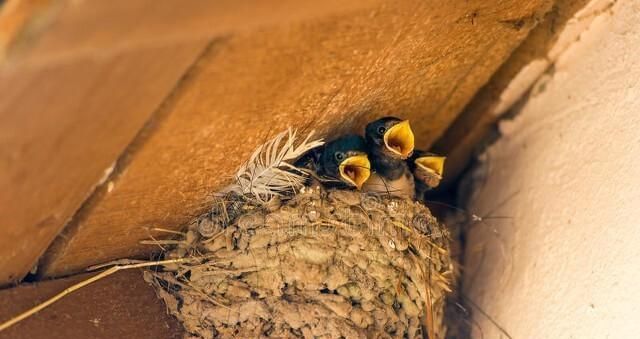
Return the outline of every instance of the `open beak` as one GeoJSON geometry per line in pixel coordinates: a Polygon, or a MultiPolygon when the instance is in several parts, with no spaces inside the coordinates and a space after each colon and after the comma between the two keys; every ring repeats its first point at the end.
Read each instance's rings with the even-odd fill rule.
{"type": "Polygon", "coordinates": [[[354,186],[359,190],[369,177],[370,175],[370,169],[371,167],[367,155],[356,155],[347,158],[340,163],[339,167],[339,171],[342,178],[349,183],[354,186]]]}
{"type": "Polygon", "coordinates": [[[440,156],[425,156],[415,159],[417,167],[429,173],[434,174],[440,179],[442,178],[444,170],[444,165],[446,157],[440,156]]]}
{"type": "Polygon", "coordinates": [[[402,159],[407,159],[412,153],[414,149],[414,135],[412,131],[408,120],[405,120],[391,127],[384,135],[384,142],[387,149],[394,154],[398,155],[402,159]]]}

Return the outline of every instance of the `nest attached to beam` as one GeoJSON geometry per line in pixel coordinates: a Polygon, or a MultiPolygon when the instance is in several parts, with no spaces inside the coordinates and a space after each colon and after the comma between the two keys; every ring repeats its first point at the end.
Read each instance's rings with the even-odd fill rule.
{"type": "Polygon", "coordinates": [[[444,338],[446,330],[443,320],[446,295],[454,278],[447,231],[422,204],[403,199],[363,194],[354,191],[328,190],[317,186],[302,188],[293,196],[274,195],[268,199],[256,199],[254,195],[231,192],[217,198],[210,212],[191,223],[176,246],[165,254],[166,259],[191,257],[195,259],[165,266],[163,271],[145,271],[145,279],[153,285],[171,313],[181,321],[186,331],[185,338],[251,338],[255,337],[302,338],[444,338]]]}

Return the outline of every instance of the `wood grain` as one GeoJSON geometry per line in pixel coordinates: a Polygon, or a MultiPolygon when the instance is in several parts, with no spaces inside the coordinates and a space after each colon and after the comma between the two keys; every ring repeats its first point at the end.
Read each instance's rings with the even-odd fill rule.
{"type": "Polygon", "coordinates": [[[60,4],[55,22],[49,25],[49,32],[30,42],[28,53],[19,53],[14,57],[22,63],[36,64],[56,62],[80,56],[98,56],[143,47],[169,45],[187,41],[199,40],[277,24],[284,25],[290,22],[300,22],[317,17],[343,13],[367,7],[382,1],[374,0],[343,1],[339,0],[258,0],[193,0],[178,2],[174,0],[132,0],[80,1],[58,0],[60,4]]]}
{"type": "Polygon", "coordinates": [[[91,264],[124,257],[145,257],[159,250],[152,246],[139,245],[139,240],[150,238],[149,227],[178,229],[206,209],[210,194],[228,183],[233,172],[255,147],[284,128],[311,126],[323,135],[334,136],[345,131],[360,131],[365,122],[375,117],[391,114],[410,118],[417,133],[418,145],[425,148],[439,137],[473,95],[527,35],[536,22],[551,7],[552,1],[471,1],[446,3],[431,1],[404,0],[344,14],[321,17],[303,22],[240,32],[214,42],[121,160],[119,168],[87,202],[71,223],[48,251],[40,268],[43,276],[56,276],[78,271],[91,264]],[[470,14],[480,12],[479,18],[471,20],[470,14]]]}
{"type": "MultiPolygon", "coordinates": [[[[68,295],[47,308],[0,333],[0,339],[59,339],[82,338],[108,339],[117,338],[140,338],[177,339],[183,337],[183,328],[176,319],[168,315],[162,301],[156,297],[154,290],[143,279],[140,271],[133,270],[119,272],[68,295]]],[[[3,322],[53,296],[72,285],[90,276],[92,274],[83,274],[78,276],[33,284],[27,284],[17,287],[0,291],[0,322],[3,322]]]]}

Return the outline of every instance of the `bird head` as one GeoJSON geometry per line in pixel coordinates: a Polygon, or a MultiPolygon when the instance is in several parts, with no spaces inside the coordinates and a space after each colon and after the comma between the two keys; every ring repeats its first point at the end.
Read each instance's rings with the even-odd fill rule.
{"type": "Polygon", "coordinates": [[[330,142],[326,144],[320,160],[322,168],[324,174],[341,181],[350,186],[360,189],[370,176],[371,166],[367,155],[365,142],[363,138],[357,135],[346,135],[330,142]]]}
{"type": "Polygon", "coordinates": [[[417,179],[422,181],[430,187],[434,188],[439,185],[441,179],[442,179],[444,171],[444,165],[446,157],[424,152],[417,152],[412,158],[412,163],[410,163],[414,169],[414,175],[417,179]]]}
{"type": "Polygon", "coordinates": [[[414,135],[408,120],[403,120],[393,117],[384,117],[368,124],[365,129],[365,135],[368,143],[376,152],[380,152],[385,155],[398,159],[406,159],[410,157],[414,149],[414,135]]]}

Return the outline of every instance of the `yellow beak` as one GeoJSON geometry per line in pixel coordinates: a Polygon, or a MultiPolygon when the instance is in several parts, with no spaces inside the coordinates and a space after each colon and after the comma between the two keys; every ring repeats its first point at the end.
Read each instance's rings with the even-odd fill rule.
{"type": "Polygon", "coordinates": [[[437,175],[441,179],[443,175],[444,169],[444,164],[447,157],[437,156],[425,156],[416,159],[415,164],[421,169],[430,173],[437,175]]]}
{"type": "Polygon", "coordinates": [[[339,171],[342,178],[349,183],[354,186],[359,190],[365,182],[366,182],[370,175],[370,169],[371,167],[367,155],[355,155],[347,158],[340,163],[339,167],[339,171]]]}
{"type": "Polygon", "coordinates": [[[384,141],[386,148],[394,154],[396,154],[403,159],[407,159],[412,153],[414,149],[414,135],[412,131],[408,120],[405,120],[391,127],[384,135],[384,141]]]}

